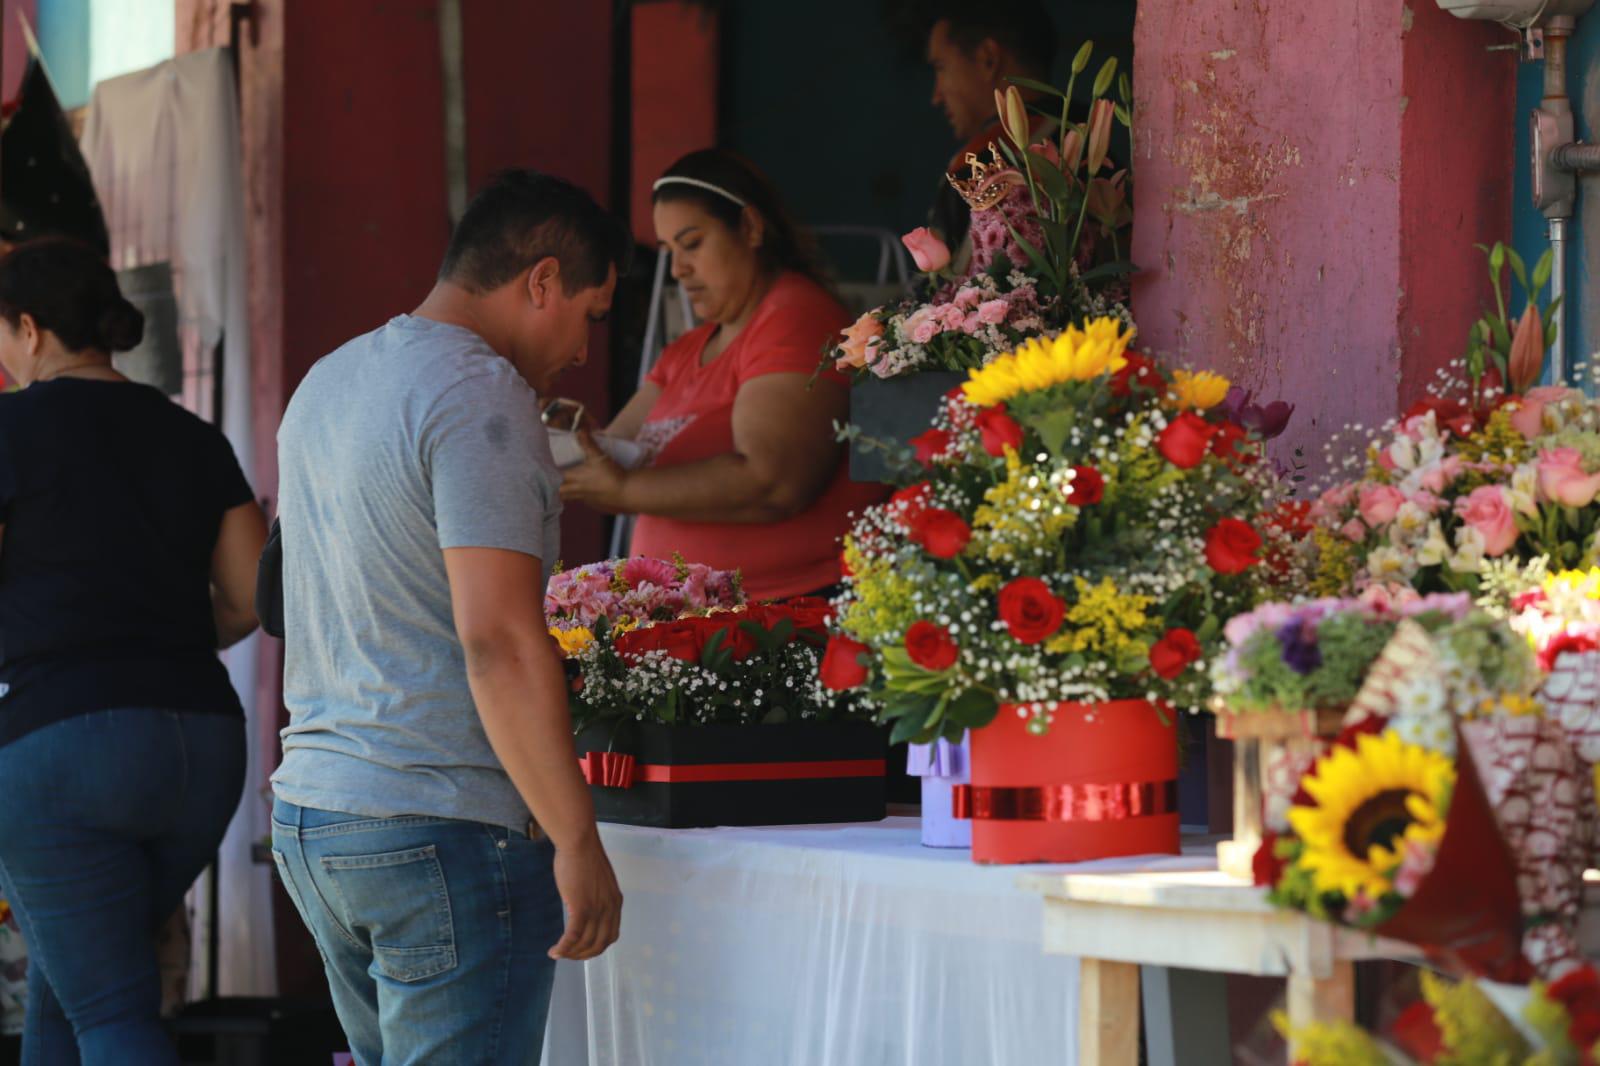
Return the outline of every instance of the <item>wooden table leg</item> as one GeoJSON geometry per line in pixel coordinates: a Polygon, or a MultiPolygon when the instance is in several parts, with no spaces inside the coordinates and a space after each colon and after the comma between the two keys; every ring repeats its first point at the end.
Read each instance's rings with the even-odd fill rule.
{"type": "Polygon", "coordinates": [[[1297,973],[1288,977],[1287,1012],[1291,1026],[1296,1028],[1318,1021],[1354,1020],[1354,962],[1334,962],[1330,976],[1320,979],[1297,973]]]}
{"type": "Polygon", "coordinates": [[[1138,1056],[1140,1015],[1139,966],[1135,964],[1084,958],[1080,960],[1078,1030],[1079,1066],[1137,1066],[1138,1056]]]}

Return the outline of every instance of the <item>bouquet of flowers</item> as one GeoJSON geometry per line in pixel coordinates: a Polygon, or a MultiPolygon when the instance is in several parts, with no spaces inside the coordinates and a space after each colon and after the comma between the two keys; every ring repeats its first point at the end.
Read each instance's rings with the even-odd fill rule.
{"type": "Polygon", "coordinates": [[[1483,612],[1474,612],[1470,598],[1463,593],[1420,596],[1409,590],[1391,596],[1376,586],[1360,597],[1323,599],[1291,604],[1271,602],[1230,620],[1223,629],[1229,650],[1212,664],[1213,685],[1221,703],[1234,712],[1264,712],[1347,708],[1358,695],[1372,666],[1404,620],[1411,619],[1436,638],[1444,668],[1444,689],[1436,693],[1442,704],[1472,707],[1500,692],[1530,690],[1536,682],[1533,660],[1515,634],[1483,612]]]}
{"type": "MultiPolygon", "coordinates": [[[[1405,582],[1423,591],[1454,590],[1478,591],[1486,562],[1509,559],[1525,563],[1542,555],[1561,567],[1588,567],[1600,558],[1600,402],[1566,386],[1535,387],[1542,364],[1548,317],[1532,300],[1511,334],[1503,315],[1487,317],[1474,331],[1474,341],[1457,377],[1449,377],[1349,461],[1365,468],[1326,489],[1311,509],[1316,559],[1311,572],[1311,592],[1334,595],[1377,582],[1405,582]],[[1510,354],[1499,351],[1502,333],[1510,354]]],[[[1533,280],[1536,291],[1549,267],[1541,262],[1533,280]]]]}
{"type": "Polygon", "coordinates": [[[1539,678],[1530,663],[1509,666],[1517,641],[1507,633],[1488,637],[1501,624],[1478,614],[1431,634],[1415,620],[1404,621],[1371,669],[1346,718],[1346,732],[1304,779],[1286,818],[1292,831],[1282,839],[1265,841],[1257,865],[1258,881],[1273,886],[1272,899],[1315,915],[1418,944],[1463,969],[1505,980],[1526,980],[1531,968],[1553,974],[1576,959],[1575,929],[1593,816],[1593,787],[1561,730],[1528,694],[1539,678]],[[1475,660],[1487,646],[1503,657],[1498,679],[1509,687],[1486,692],[1475,660]]]}
{"type": "Polygon", "coordinates": [[[634,720],[674,724],[767,724],[836,719],[860,712],[860,708],[819,684],[818,675],[831,607],[823,600],[799,599],[643,625],[623,631],[601,628],[575,658],[581,676],[571,705],[577,729],[599,721],[634,720]]]}
{"type": "Polygon", "coordinates": [[[1591,1066],[1600,1061],[1600,972],[1586,964],[1552,983],[1536,982],[1524,989],[1482,986],[1470,978],[1454,983],[1425,970],[1420,973],[1422,999],[1398,1018],[1389,1039],[1382,1039],[1349,1021],[1317,1022],[1293,1029],[1281,1014],[1274,1016],[1275,1025],[1291,1044],[1291,1061],[1298,1066],[1425,1066],[1432,1064],[1495,1064],[1499,1066],[1591,1066]]]}
{"type": "Polygon", "coordinates": [[[1217,374],[1167,370],[1127,350],[1132,335],[1119,320],[1106,318],[1049,339],[1034,339],[972,374],[901,462],[910,483],[862,517],[845,540],[845,586],[822,674],[829,689],[863,691],[894,721],[895,739],[956,738],[991,721],[1002,704],[1016,705],[1036,734],[1048,729],[1052,704],[1132,698],[1199,708],[1210,693],[1203,661],[1221,637],[1222,621],[1251,604],[1263,538],[1252,523],[1277,483],[1261,457],[1260,438],[1220,413],[1230,383],[1217,374]]]}
{"type": "Polygon", "coordinates": [[[1095,81],[1093,99],[1083,122],[1069,120],[1072,85],[1088,65],[1093,45],[1086,44],[1076,56],[1066,91],[1020,78],[1012,80],[1061,101],[1058,132],[1037,144],[1031,140],[1026,106],[1015,84],[996,100],[1004,135],[991,149],[988,163],[968,155],[971,179],[950,179],[972,210],[972,258],[961,277],[950,275],[951,251],[937,235],[920,228],[902,238],[919,269],[927,274],[926,298],[911,298],[867,312],[845,331],[832,356],[838,369],[866,372],[887,378],[921,369],[966,370],[984,365],[1025,338],[1097,317],[1114,316],[1132,324],[1122,303],[1124,278],[1133,268],[1120,261],[1119,233],[1131,222],[1127,169],[1105,176],[1113,123],[1129,123],[1127,78],[1119,81],[1120,104],[1107,97],[1116,76],[1116,59],[1107,60],[1095,81]]]}
{"type": "Polygon", "coordinates": [[[597,627],[603,626],[615,635],[643,624],[741,606],[744,601],[738,573],[717,570],[677,558],[671,561],[643,558],[608,560],[554,573],[547,586],[544,607],[547,623],[565,654],[570,657],[594,642],[597,627]]]}

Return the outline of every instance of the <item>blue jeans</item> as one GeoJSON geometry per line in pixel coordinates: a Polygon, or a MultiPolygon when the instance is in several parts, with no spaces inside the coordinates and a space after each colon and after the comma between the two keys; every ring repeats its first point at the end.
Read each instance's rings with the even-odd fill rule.
{"type": "Polygon", "coordinates": [[[186,891],[213,858],[240,799],[247,762],[243,718],[139,708],[92,712],[57,722],[0,747],[0,890],[15,910],[29,951],[29,982],[23,1066],[177,1066],[179,1058],[159,1019],[161,997],[155,939],[160,927],[179,907],[186,891]]]}
{"type": "Polygon", "coordinates": [[[565,919],[553,876],[554,847],[498,826],[426,816],[374,818],[303,808],[278,799],[273,808],[273,855],[285,887],[319,947],[339,1017],[359,1066],[418,1064],[497,1064],[537,1066],[555,970],[547,953],[560,939],[565,919]]]}

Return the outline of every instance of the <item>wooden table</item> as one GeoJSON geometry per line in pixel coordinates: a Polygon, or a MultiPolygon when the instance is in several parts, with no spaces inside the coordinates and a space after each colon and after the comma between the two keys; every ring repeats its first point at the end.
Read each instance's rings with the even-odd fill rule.
{"type": "MultiPolygon", "coordinates": [[[[1274,907],[1265,900],[1265,891],[1214,870],[1182,872],[1023,874],[1018,885],[1044,897],[1043,943],[1046,953],[1079,956],[1079,1066],[1137,1066],[1140,1017],[1140,965],[1287,978],[1289,1015],[1292,1024],[1354,1017],[1354,962],[1366,959],[1415,959],[1416,949],[1274,907]]],[[[1170,1018],[1150,1018],[1152,1043],[1159,1027],[1171,1024],[1170,1018]]]]}

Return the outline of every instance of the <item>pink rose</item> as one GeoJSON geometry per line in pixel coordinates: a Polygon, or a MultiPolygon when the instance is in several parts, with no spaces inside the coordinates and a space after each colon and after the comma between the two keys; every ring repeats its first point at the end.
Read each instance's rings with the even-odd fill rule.
{"type": "Polygon", "coordinates": [[[943,329],[935,308],[924,306],[919,308],[908,317],[905,323],[905,330],[915,344],[926,344],[943,329]]]}
{"type": "Polygon", "coordinates": [[[1422,487],[1432,493],[1441,493],[1461,474],[1465,464],[1463,458],[1458,455],[1450,455],[1440,461],[1424,473],[1420,480],[1422,487]]]}
{"type": "Polygon", "coordinates": [[[870,312],[863,315],[842,333],[844,339],[838,346],[841,353],[835,361],[836,369],[859,368],[865,366],[871,360],[871,353],[881,338],[883,331],[882,323],[870,312]]]}
{"type": "Polygon", "coordinates": [[[963,309],[953,304],[946,304],[937,309],[937,315],[946,331],[963,331],[967,316],[963,309]]]}
{"type": "Polygon", "coordinates": [[[978,307],[983,300],[983,294],[980,289],[970,286],[960,288],[953,301],[958,306],[968,310],[978,307]]]}
{"type": "Polygon", "coordinates": [[[1375,528],[1385,525],[1393,520],[1399,508],[1405,501],[1405,496],[1399,489],[1387,484],[1361,490],[1359,498],[1359,511],[1366,524],[1375,528]]]}
{"type": "Polygon", "coordinates": [[[1516,541],[1518,534],[1511,505],[1506,491],[1498,485],[1485,485],[1476,489],[1464,499],[1456,500],[1456,509],[1463,522],[1483,537],[1485,556],[1494,557],[1504,554],[1516,541]]]}
{"type": "Polygon", "coordinates": [[[903,243],[912,256],[918,269],[924,272],[934,272],[944,269],[950,262],[951,254],[945,243],[925,227],[919,227],[901,237],[903,243]]]}
{"type": "Polygon", "coordinates": [[[1433,493],[1425,489],[1420,489],[1410,497],[1409,501],[1429,515],[1435,514],[1446,506],[1446,501],[1433,493]]]}
{"type": "Polygon", "coordinates": [[[1549,500],[1565,506],[1584,507],[1591,503],[1600,492],[1600,473],[1588,474],[1583,468],[1581,455],[1576,448],[1564,447],[1540,452],[1538,463],[1538,480],[1541,493],[1549,500]]]}
{"type": "Polygon", "coordinates": [[[1558,403],[1567,398],[1571,390],[1560,386],[1543,386],[1530,390],[1517,401],[1517,407],[1509,414],[1512,425],[1527,439],[1534,439],[1543,433],[1543,414],[1548,405],[1558,403]]]}
{"type": "Polygon", "coordinates": [[[977,310],[967,313],[962,324],[962,332],[971,335],[975,335],[983,329],[984,325],[977,310]]]}
{"type": "Polygon", "coordinates": [[[1004,322],[1009,309],[1009,303],[1001,298],[984,302],[978,307],[977,311],[980,321],[987,325],[998,325],[1004,322]]]}
{"type": "Polygon", "coordinates": [[[1341,527],[1340,534],[1353,543],[1360,543],[1366,536],[1366,528],[1360,519],[1352,518],[1341,527]]]}

